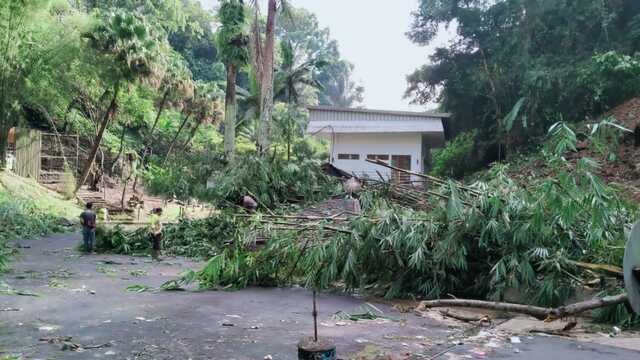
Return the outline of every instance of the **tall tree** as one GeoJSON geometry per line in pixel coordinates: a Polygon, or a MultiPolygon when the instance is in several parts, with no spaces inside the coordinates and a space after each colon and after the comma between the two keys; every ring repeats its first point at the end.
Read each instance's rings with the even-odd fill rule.
{"type": "Polygon", "coordinates": [[[179,128],[171,141],[163,162],[165,164],[172,152],[183,130],[188,123],[189,119],[193,119],[194,123],[191,133],[185,145],[189,143],[202,124],[211,123],[215,122],[220,116],[217,101],[221,96],[221,92],[216,85],[204,82],[197,82],[193,98],[188,101],[184,113],[184,118],[179,128]]]}
{"type": "Polygon", "coordinates": [[[292,44],[286,41],[281,41],[281,55],[282,59],[278,73],[276,75],[274,87],[276,99],[290,104],[303,105],[308,105],[316,101],[317,95],[316,93],[323,90],[323,85],[314,77],[327,63],[320,54],[315,55],[300,63],[296,59],[292,44]]]}
{"type": "MultiPolygon", "coordinates": [[[[275,39],[275,29],[278,12],[278,0],[268,0],[267,7],[267,17],[264,38],[262,36],[260,21],[260,13],[258,2],[254,2],[255,13],[253,25],[252,38],[252,50],[253,64],[258,81],[260,90],[260,119],[258,125],[257,149],[260,156],[265,156],[269,148],[272,122],[274,87],[274,61],[275,39]]],[[[282,5],[286,3],[281,0],[282,5]]]]}
{"type": "Polygon", "coordinates": [[[110,122],[115,116],[117,108],[118,97],[122,88],[138,80],[149,79],[159,73],[158,66],[161,62],[157,60],[161,53],[160,47],[163,43],[161,36],[139,15],[121,12],[110,14],[97,24],[93,30],[85,35],[89,42],[90,47],[102,55],[108,57],[113,61],[112,88],[107,91],[111,93],[111,100],[100,122],[97,133],[89,152],[87,161],[83,166],[79,180],[76,187],[76,193],[87,179],[92,167],[106,129],[110,122]]]}
{"type": "MultiPolygon", "coordinates": [[[[276,77],[276,82],[290,75],[290,85],[292,81],[300,83],[295,87],[300,91],[318,99],[304,99],[303,102],[316,102],[322,105],[344,107],[351,107],[356,106],[363,101],[364,88],[356,84],[352,79],[353,65],[341,57],[337,41],[331,38],[329,28],[321,28],[315,15],[305,9],[288,6],[286,15],[281,17],[277,24],[277,37],[283,45],[289,48],[282,51],[282,64],[276,77]],[[291,57],[291,63],[287,58],[289,52],[291,57]],[[310,82],[309,86],[303,85],[310,82]],[[296,78],[302,80],[297,82],[296,78]]],[[[276,86],[276,98],[282,99],[282,94],[278,94],[278,86],[276,86]]]]}
{"type": "MultiPolygon", "coordinates": [[[[632,0],[609,1],[595,0],[573,1],[530,0],[468,1],[446,0],[441,1],[421,0],[408,35],[411,40],[420,45],[429,45],[444,26],[454,24],[458,37],[447,46],[436,49],[429,63],[408,76],[407,97],[420,104],[439,102],[444,110],[453,113],[456,119],[450,123],[456,132],[476,128],[480,130],[479,148],[475,152],[483,163],[502,158],[503,144],[522,145],[532,142],[562,115],[566,120],[580,121],[596,115],[614,105],[616,101],[603,101],[602,90],[597,88],[599,81],[592,81],[593,69],[603,66],[596,55],[613,50],[621,55],[619,64],[630,64],[623,58],[637,51],[637,25],[640,20],[640,2],[632,0]]],[[[623,72],[630,67],[620,66],[617,71],[623,72]]],[[[634,96],[632,91],[625,92],[629,96],[634,96]]]]}
{"type": "Polygon", "coordinates": [[[18,38],[24,35],[25,20],[28,12],[27,5],[24,1],[11,1],[0,4],[0,47],[1,48],[0,55],[0,170],[4,169],[4,165],[6,160],[6,149],[8,144],[9,132],[12,123],[12,118],[15,113],[15,95],[14,91],[17,87],[20,77],[15,75],[20,71],[19,54],[19,43],[18,38]]]}
{"type": "Polygon", "coordinates": [[[217,34],[217,41],[219,49],[219,54],[226,67],[227,74],[225,104],[224,135],[224,146],[225,156],[228,161],[233,161],[235,154],[236,128],[237,115],[236,84],[238,70],[247,64],[249,60],[248,35],[245,30],[246,18],[244,5],[242,1],[234,0],[224,0],[221,5],[218,14],[221,25],[217,34]]]}

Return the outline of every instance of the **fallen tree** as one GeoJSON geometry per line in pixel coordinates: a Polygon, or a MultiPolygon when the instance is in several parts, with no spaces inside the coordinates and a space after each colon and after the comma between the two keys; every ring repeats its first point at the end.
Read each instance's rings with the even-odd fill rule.
{"type": "Polygon", "coordinates": [[[466,307],[479,308],[499,311],[520,313],[532,316],[540,320],[554,320],[576,315],[592,310],[604,307],[622,304],[628,301],[628,297],[626,293],[621,295],[603,297],[554,308],[550,308],[510,303],[463,299],[442,299],[438,300],[422,301],[416,309],[421,310],[440,307],[466,307]]]}

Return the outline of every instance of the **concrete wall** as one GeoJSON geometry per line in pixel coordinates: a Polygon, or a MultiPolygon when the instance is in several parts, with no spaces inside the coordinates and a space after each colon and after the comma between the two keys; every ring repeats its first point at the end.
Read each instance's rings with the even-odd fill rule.
{"type": "Polygon", "coordinates": [[[422,143],[422,135],[418,133],[398,134],[386,133],[388,134],[335,134],[332,149],[331,160],[332,164],[341,169],[359,176],[367,175],[372,178],[378,179],[377,170],[386,178],[391,178],[391,170],[383,167],[366,162],[367,155],[371,154],[380,155],[389,155],[389,160],[394,155],[411,155],[411,170],[415,172],[421,172],[423,168],[422,143]],[[342,160],[338,159],[338,154],[359,154],[359,160],[342,160]]]}

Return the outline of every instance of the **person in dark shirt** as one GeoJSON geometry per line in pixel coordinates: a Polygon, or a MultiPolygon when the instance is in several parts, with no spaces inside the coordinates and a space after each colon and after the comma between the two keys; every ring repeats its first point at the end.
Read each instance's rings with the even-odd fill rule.
{"type": "Polygon", "coordinates": [[[85,252],[90,253],[93,251],[93,247],[95,242],[96,214],[92,209],[93,204],[87,202],[85,211],[82,212],[80,216],[82,227],[83,240],[84,244],[84,248],[85,252]]]}
{"type": "Polygon", "coordinates": [[[163,212],[161,208],[154,208],[149,220],[149,226],[150,234],[152,245],[152,251],[151,255],[153,260],[159,261],[161,252],[162,244],[162,232],[163,228],[161,218],[163,212]]]}

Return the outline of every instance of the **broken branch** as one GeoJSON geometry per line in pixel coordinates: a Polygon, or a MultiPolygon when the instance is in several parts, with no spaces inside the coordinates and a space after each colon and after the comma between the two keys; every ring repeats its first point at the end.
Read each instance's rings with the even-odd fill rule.
{"type": "Polygon", "coordinates": [[[428,301],[424,301],[419,304],[418,309],[425,309],[439,307],[473,307],[500,311],[521,313],[532,316],[540,320],[553,320],[569,316],[576,315],[583,312],[609,306],[621,304],[629,300],[626,293],[618,295],[589,300],[555,308],[548,308],[526,305],[509,303],[462,299],[445,299],[428,301]]]}

